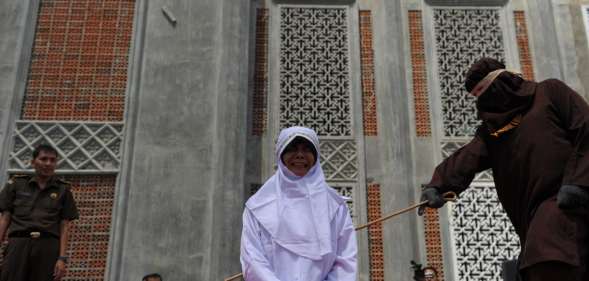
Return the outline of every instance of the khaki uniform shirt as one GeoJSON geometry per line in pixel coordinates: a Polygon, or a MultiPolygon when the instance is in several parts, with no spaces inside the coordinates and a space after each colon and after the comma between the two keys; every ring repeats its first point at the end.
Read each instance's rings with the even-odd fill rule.
{"type": "Polygon", "coordinates": [[[11,213],[11,222],[8,231],[8,235],[15,232],[26,231],[40,231],[47,232],[59,237],[60,233],[60,222],[63,220],[73,220],[78,218],[79,214],[72,194],[70,190],[70,184],[56,177],[51,178],[44,189],[40,189],[35,177],[33,176],[14,176],[0,193],[0,211],[7,211],[11,213]]]}

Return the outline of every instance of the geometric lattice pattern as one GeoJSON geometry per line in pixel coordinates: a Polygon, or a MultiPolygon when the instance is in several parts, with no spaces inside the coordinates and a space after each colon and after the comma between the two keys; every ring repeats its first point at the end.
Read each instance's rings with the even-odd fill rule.
{"type": "Polygon", "coordinates": [[[281,7],[280,12],[280,128],[298,125],[312,128],[321,136],[352,136],[352,131],[349,80],[348,16],[347,8],[317,8],[281,7]]]}
{"type": "Polygon", "coordinates": [[[257,9],[256,18],[255,52],[254,75],[254,86],[252,98],[252,135],[257,136],[262,135],[265,130],[267,122],[267,105],[268,83],[268,31],[269,9],[257,9]]]}
{"type": "MultiPolygon", "coordinates": [[[[372,224],[368,229],[369,241],[370,274],[370,281],[384,281],[384,258],[383,237],[382,222],[372,224]]],[[[382,216],[381,205],[380,185],[376,183],[370,183],[367,187],[367,194],[368,200],[367,204],[368,214],[368,221],[376,220],[382,216]]]]}
{"type": "Polygon", "coordinates": [[[353,140],[330,140],[322,139],[320,143],[321,159],[320,159],[327,182],[334,182],[349,181],[353,182],[357,181],[359,171],[356,145],[353,140]]]}
{"type": "MultiPolygon", "coordinates": [[[[469,140],[464,140],[460,141],[443,141],[442,144],[442,155],[444,159],[451,155],[453,153],[460,148],[468,143],[469,140]]],[[[486,170],[476,174],[474,180],[473,178],[473,182],[493,182],[493,178],[492,171],[493,170],[490,169],[486,170]]]]}
{"type": "Polygon", "coordinates": [[[479,122],[476,117],[476,111],[474,103],[475,99],[464,90],[464,75],[470,65],[475,61],[483,56],[495,58],[501,61],[505,61],[504,48],[501,28],[499,23],[500,17],[498,9],[434,9],[435,41],[438,63],[438,73],[440,82],[443,125],[443,132],[445,137],[459,137],[472,136],[479,122]]]}
{"type": "Polygon", "coordinates": [[[525,15],[525,11],[514,11],[514,20],[515,24],[516,38],[519,54],[520,63],[521,69],[523,76],[526,80],[534,80],[534,75],[533,64],[529,45],[527,27],[525,15]]]}
{"type": "Polygon", "coordinates": [[[135,0],[107,0],[103,1],[87,0],[41,0],[37,23],[25,98],[21,115],[21,119],[36,120],[123,121],[129,48],[131,41],[135,4],[135,0]]]}
{"type": "Polygon", "coordinates": [[[472,186],[462,193],[458,201],[453,205],[452,212],[451,227],[453,234],[455,249],[457,275],[461,281],[488,280],[501,280],[501,266],[503,261],[516,257],[519,253],[519,240],[510,221],[504,211],[497,198],[495,188],[491,185],[472,186]]]}
{"type": "Polygon", "coordinates": [[[413,89],[414,107],[415,125],[416,135],[419,137],[427,137],[431,136],[430,112],[428,98],[427,75],[422,19],[421,10],[411,10],[408,12],[409,22],[409,31],[411,51],[412,77],[413,89]]]}
{"type": "MultiPolygon", "coordinates": [[[[457,275],[461,281],[482,280],[501,280],[501,266],[503,261],[517,256],[519,249],[519,240],[508,218],[498,200],[493,183],[493,177],[490,169],[476,175],[471,187],[464,191],[452,208],[451,225],[453,241],[455,249],[457,275]]],[[[450,155],[468,142],[466,139],[461,141],[447,141],[442,143],[442,151],[444,159],[450,155]]]]}
{"type": "Polygon", "coordinates": [[[25,121],[17,121],[14,136],[14,145],[9,157],[9,172],[33,171],[30,165],[31,155],[36,146],[43,143],[49,144],[56,148],[59,154],[59,160],[56,172],[69,173],[91,172],[110,173],[116,173],[119,169],[121,158],[122,133],[123,123],[75,122],[25,121]]]}
{"type": "Polygon", "coordinates": [[[351,184],[328,184],[334,189],[342,196],[349,198],[346,202],[348,206],[349,211],[353,221],[355,221],[354,210],[353,197],[354,199],[354,186],[351,184]]]}
{"type": "Polygon", "coordinates": [[[377,136],[377,112],[375,86],[374,69],[373,35],[372,28],[372,19],[370,10],[359,11],[360,27],[360,44],[362,84],[363,114],[363,118],[364,136],[377,136]]]}
{"type": "Polygon", "coordinates": [[[72,191],[80,213],[80,218],[74,221],[70,230],[70,234],[67,253],[70,257],[70,261],[68,265],[68,272],[63,280],[68,281],[100,281],[104,280],[104,276],[109,246],[109,242],[116,177],[115,175],[104,175],[100,176],[73,176],[65,177],[65,180],[70,181],[73,187],[72,191]]]}

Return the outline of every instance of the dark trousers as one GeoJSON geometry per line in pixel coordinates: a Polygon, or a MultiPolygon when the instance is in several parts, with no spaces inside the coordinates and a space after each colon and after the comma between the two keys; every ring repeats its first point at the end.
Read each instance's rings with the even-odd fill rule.
{"type": "Polygon", "coordinates": [[[59,253],[59,239],[55,238],[39,238],[35,239],[29,238],[10,238],[5,252],[4,261],[0,275],[0,281],[49,281],[53,280],[54,269],[59,253]]]}

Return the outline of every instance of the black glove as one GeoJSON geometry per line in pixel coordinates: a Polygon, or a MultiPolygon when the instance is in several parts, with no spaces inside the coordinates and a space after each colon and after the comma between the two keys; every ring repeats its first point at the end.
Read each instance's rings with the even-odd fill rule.
{"type": "Polygon", "coordinates": [[[418,214],[419,216],[423,215],[424,211],[425,211],[425,207],[436,208],[441,208],[446,202],[443,197],[440,193],[437,188],[433,187],[426,187],[422,192],[420,202],[426,201],[427,199],[428,203],[427,204],[420,206],[418,210],[418,214]]]}
{"type": "Polygon", "coordinates": [[[585,188],[575,185],[562,185],[557,195],[557,204],[559,208],[564,209],[574,209],[580,207],[589,205],[589,188],[585,188]]]}

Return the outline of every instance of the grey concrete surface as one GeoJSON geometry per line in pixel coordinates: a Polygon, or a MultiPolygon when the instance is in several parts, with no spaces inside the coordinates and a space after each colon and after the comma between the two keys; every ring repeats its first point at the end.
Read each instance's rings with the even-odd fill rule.
{"type": "Polygon", "coordinates": [[[529,25],[528,28],[530,44],[532,45],[532,51],[536,80],[540,81],[550,78],[564,79],[564,73],[562,64],[565,62],[561,56],[554,16],[554,9],[552,4],[552,0],[534,0],[527,1],[529,25]]]}
{"type": "MultiPolygon", "coordinates": [[[[263,182],[272,169],[274,136],[253,137],[248,134],[251,118],[248,103],[253,74],[254,4],[249,0],[138,0],[127,98],[126,125],[123,165],[118,181],[106,281],[139,280],[145,273],[160,272],[166,280],[220,280],[241,270],[238,261],[241,214],[250,184],[263,182]],[[164,5],[178,21],[174,26],[161,12],[164,5]]],[[[324,0],[321,5],[350,5],[352,14],[363,8],[372,10],[375,72],[379,136],[365,138],[361,141],[363,181],[380,183],[382,213],[402,208],[419,199],[419,185],[428,181],[434,167],[441,159],[435,116],[436,110],[431,102],[433,136],[426,138],[415,138],[408,35],[407,10],[421,9],[426,5],[464,5],[465,1],[408,0],[402,1],[376,0],[324,0]]],[[[589,0],[516,0],[510,2],[511,8],[526,11],[530,41],[537,79],[558,78],[565,80],[587,98],[589,86],[589,50],[580,5],[589,4],[589,0]]],[[[39,0],[2,0],[0,6],[0,95],[0,170],[5,171],[14,123],[20,113],[32,47],[39,0]]],[[[411,280],[410,260],[425,261],[421,220],[412,213],[383,224],[386,280],[411,280]]],[[[259,0],[258,5],[268,7],[283,3],[318,4],[311,0],[259,0]]],[[[358,57],[351,59],[352,79],[358,79],[358,57]]],[[[501,4],[506,0],[480,0],[472,5],[501,4]]],[[[360,280],[368,280],[367,260],[363,260],[360,280]]],[[[269,49],[270,63],[275,63],[277,52],[269,49]]],[[[445,268],[446,280],[452,280],[452,267],[445,268]]],[[[426,53],[433,53],[433,42],[426,42],[426,53]]],[[[358,34],[351,34],[351,44],[359,44],[358,34]]],[[[357,20],[353,19],[351,32],[357,33],[357,20]]],[[[431,72],[428,77],[430,93],[434,82],[431,72]]],[[[364,243],[359,251],[369,251],[364,243]]],[[[353,93],[357,94],[357,84],[353,84],[353,93]]],[[[429,56],[428,65],[436,64],[429,56]]],[[[358,182],[358,187],[363,188],[365,182],[358,182]]],[[[358,55],[356,46],[351,56],[358,55]]],[[[357,202],[363,209],[366,202],[357,202]]],[[[356,96],[354,106],[360,106],[356,96]]]]}
{"type": "Polygon", "coordinates": [[[587,35],[587,26],[589,25],[589,21],[585,23],[586,20],[583,16],[582,5],[589,5],[589,1],[579,1],[577,0],[569,5],[572,26],[574,37],[574,45],[577,62],[576,74],[579,76],[580,83],[578,91],[587,99],[589,98],[589,72],[586,70],[589,69],[589,45],[587,35]]]}
{"type": "MultiPolygon", "coordinates": [[[[412,143],[414,134],[413,123],[413,102],[410,82],[411,68],[409,57],[409,30],[406,20],[407,8],[402,1],[380,1],[372,7],[373,21],[375,74],[377,102],[378,136],[366,138],[367,171],[367,179],[372,179],[381,184],[381,209],[384,214],[406,207],[415,201],[415,192],[419,185],[414,176],[414,152],[412,143]]],[[[383,224],[384,266],[386,280],[411,280],[413,273],[410,267],[410,260],[423,260],[419,251],[419,237],[416,214],[411,212],[390,220],[383,224]]]]}
{"type": "Polygon", "coordinates": [[[128,162],[121,174],[123,184],[118,187],[118,199],[124,198],[124,202],[117,202],[119,222],[113,232],[116,248],[111,256],[110,280],[138,280],[146,273],[159,272],[168,280],[219,280],[240,270],[237,262],[243,197],[246,127],[248,52],[250,10],[250,1],[174,1],[142,1],[145,21],[136,26],[137,30],[144,29],[144,46],[134,54],[142,58],[134,68],[140,74],[133,87],[136,105],[129,107],[128,120],[131,142],[127,142],[124,149],[128,162]],[[161,9],[164,4],[177,20],[177,25],[172,25],[164,16],[161,9]]]}
{"type": "Polygon", "coordinates": [[[562,59],[562,64],[563,80],[571,87],[582,94],[583,94],[584,90],[578,75],[579,63],[578,65],[579,59],[575,45],[575,37],[573,21],[569,0],[553,0],[554,16],[557,36],[561,61],[562,59]]]}
{"type": "MultiPolygon", "coordinates": [[[[6,170],[8,157],[12,141],[12,132],[16,119],[19,118],[21,106],[23,98],[30,60],[36,22],[36,16],[39,4],[39,0],[4,0],[0,2],[0,55],[0,99],[0,171],[7,171],[6,170]]],[[[7,175],[3,172],[0,175],[0,182],[4,183],[7,175]]]]}

